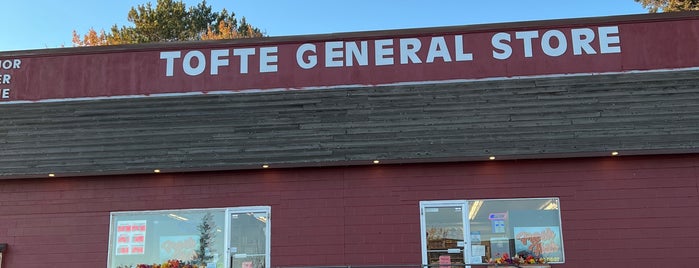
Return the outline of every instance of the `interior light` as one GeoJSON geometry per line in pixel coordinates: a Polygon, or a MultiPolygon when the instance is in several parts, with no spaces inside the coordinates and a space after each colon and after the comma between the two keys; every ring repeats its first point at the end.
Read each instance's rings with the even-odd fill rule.
{"type": "Polygon", "coordinates": [[[495,160],[496,159],[495,156],[491,156],[490,155],[489,160],[495,160]]]}
{"type": "Polygon", "coordinates": [[[48,176],[51,177],[55,177],[55,174],[53,173],[49,173],[48,176]]]}
{"type": "Polygon", "coordinates": [[[378,164],[381,162],[378,160],[373,160],[373,164],[378,164]]]}
{"type": "Polygon", "coordinates": [[[256,216],[255,218],[259,221],[265,223],[267,222],[267,217],[263,216],[256,216]]]}
{"type": "Polygon", "coordinates": [[[620,154],[618,153],[620,152],[615,151],[611,152],[612,157],[613,156],[616,156],[620,154]]]}
{"type": "Polygon", "coordinates": [[[558,209],[558,203],[554,200],[550,200],[552,201],[548,201],[541,205],[539,209],[542,210],[554,210],[558,209]]]}
{"type": "Polygon", "coordinates": [[[153,172],[155,173],[159,173],[162,171],[158,169],[154,169],[153,172]]]}
{"type": "Polygon", "coordinates": [[[262,168],[266,168],[264,169],[269,168],[269,165],[268,164],[264,164],[263,163],[262,168]]]}
{"type": "Polygon", "coordinates": [[[471,220],[475,219],[475,218],[478,213],[478,212],[483,204],[483,201],[481,200],[475,200],[469,211],[469,215],[468,216],[469,220],[471,220]]]}
{"type": "Polygon", "coordinates": [[[178,220],[183,221],[187,221],[190,219],[174,214],[170,213],[172,214],[168,214],[168,217],[178,220]]]}

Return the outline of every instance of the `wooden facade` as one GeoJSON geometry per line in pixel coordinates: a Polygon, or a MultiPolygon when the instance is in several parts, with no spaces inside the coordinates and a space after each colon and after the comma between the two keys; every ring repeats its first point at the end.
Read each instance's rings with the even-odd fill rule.
{"type": "Polygon", "coordinates": [[[403,163],[486,160],[491,155],[504,159],[606,156],[612,151],[621,151],[624,155],[660,153],[696,153],[699,146],[699,71],[662,71],[645,73],[517,79],[463,83],[426,84],[422,85],[241,94],[34,103],[0,106],[0,142],[4,148],[0,152],[0,176],[9,178],[44,177],[50,173],[65,175],[125,174],[149,172],[156,169],[172,172],[258,168],[265,163],[273,167],[291,167],[368,164],[377,159],[387,163],[403,163]]]}

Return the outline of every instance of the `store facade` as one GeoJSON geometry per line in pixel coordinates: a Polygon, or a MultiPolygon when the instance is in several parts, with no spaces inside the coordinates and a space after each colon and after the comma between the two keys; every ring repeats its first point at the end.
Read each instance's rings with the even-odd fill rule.
{"type": "Polygon", "coordinates": [[[170,261],[204,267],[422,266],[479,265],[505,254],[532,254],[548,259],[553,267],[662,267],[669,263],[688,268],[698,248],[699,193],[699,69],[699,13],[675,13],[406,30],[210,42],[3,52],[0,56],[0,244],[6,244],[0,259],[5,267],[133,267],[170,261]]]}

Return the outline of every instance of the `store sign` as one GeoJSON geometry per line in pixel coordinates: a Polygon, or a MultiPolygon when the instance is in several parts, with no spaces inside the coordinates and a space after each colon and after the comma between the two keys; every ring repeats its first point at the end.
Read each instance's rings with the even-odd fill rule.
{"type": "MultiPolygon", "coordinates": [[[[544,24],[537,26],[530,24],[502,29],[480,26],[443,28],[445,32],[411,33],[416,31],[390,31],[383,35],[374,33],[364,38],[355,34],[301,38],[297,41],[281,38],[260,39],[259,44],[241,41],[204,44],[200,47],[167,44],[157,48],[114,50],[96,50],[89,53],[76,49],[75,53],[22,55],[0,56],[0,103],[47,100],[66,100],[124,96],[136,97],[154,95],[229,93],[272,90],[318,89],[334,87],[444,82],[549,75],[609,73],[663,69],[693,68],[699,66],[699,57],[695,56],[697,41],[693,37],[699,35],[699,17],[688,17],[664,21],[651,19],[628,22],[623,21],[571,26],[544,24]]],[[[643,18],[655,18],[648,14],[643,18]]]]}

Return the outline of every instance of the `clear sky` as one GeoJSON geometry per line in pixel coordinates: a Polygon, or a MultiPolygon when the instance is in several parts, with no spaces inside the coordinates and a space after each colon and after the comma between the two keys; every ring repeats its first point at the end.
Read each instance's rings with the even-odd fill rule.
{"type": "MultiPolygon", "coordinates": [[[[218,11],[225,8],[236,13],[237,17],[245,16],[249,23],[260,28],[270,36],[278,36],[414,28],[539,20],[647,13],[640,5],[632,0],[444,0],[207,0],[208,4],[218,11]]],[[[132,25],[125,19],[131,7],[148,2],[147,0],[0,0],[0,51],[70,47],[73,29],[83,34],[90,28],[107,30],[113,25],[132,25]]],[[[184,0],[188,7],[195,5],[202,0],[184,0]]],[[[154,5],[158,0],[150,0],[154,5]]]]}

